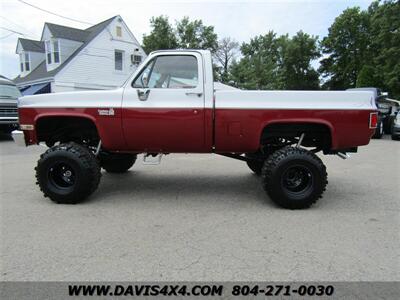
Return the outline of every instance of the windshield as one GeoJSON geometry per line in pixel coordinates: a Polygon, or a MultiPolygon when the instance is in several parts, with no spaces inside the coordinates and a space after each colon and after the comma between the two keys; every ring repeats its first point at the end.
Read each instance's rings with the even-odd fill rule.
{"type": "Polygon", "coordinates": [[[15,99],[22,96],[21,95],[21,94],[17,87],[12,85],[0,85],[0,98],[11,98],[15,99]]]}

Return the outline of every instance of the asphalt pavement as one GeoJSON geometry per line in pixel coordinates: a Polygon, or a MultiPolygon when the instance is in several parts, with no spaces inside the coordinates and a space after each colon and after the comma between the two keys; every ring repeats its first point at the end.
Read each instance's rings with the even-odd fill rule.
{"type": "Polygon", "coordinates": [[[274,205],[265,194],[257,176],[253,175],[243,162],[216,155],[169,155],[163,158],[161,165],[155,166],[143,165],[139,159],[128,173],[117,175],[104,173],[99,188],[86,202],[76,205],[58,205],[43,197],[35,183],[34,168],[39,155],[47,149],[42,146],[22,148],[2,136],[0,143],[0,230],[1,254],[0,259],[1,281],[85,281],[98,280],[133,281],[216,280],[220,281],[243,280],[268,280],[385,281],[400,280],[400,143],[386,138],[374,141],[347,160],[332,156],[321,157],[327,166],[329,183],[323,198],[310,209],[297,211],[285,210],[274,205]]]}

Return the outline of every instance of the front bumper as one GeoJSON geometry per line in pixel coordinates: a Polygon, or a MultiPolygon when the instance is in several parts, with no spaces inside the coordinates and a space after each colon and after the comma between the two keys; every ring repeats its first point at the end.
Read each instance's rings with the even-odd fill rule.
{"type": "Polygon", "coordinates": [[[13,125],[17,125],[19,121],[18,117],[2,116],[0,116],[0,124],[13,125]]]}
{"type": "Polygon", "coordinates": [[[26,147],[25,136],[24,137],[24,132],[19,130],[13,130],[11,134],[14,141],[18,146],[22,146],[26,147]]]}

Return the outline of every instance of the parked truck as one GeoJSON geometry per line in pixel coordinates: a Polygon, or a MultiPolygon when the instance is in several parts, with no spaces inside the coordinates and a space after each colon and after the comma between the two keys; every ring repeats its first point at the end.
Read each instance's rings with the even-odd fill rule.
{"type": "Polygon", "coordinates": [[[382,92],[379,88],[371,87],[363,87],[361,88],[351,88],[346,90],[351,91],[370,91],[373,93],[378,111],[378,120],[377,127],[374,134],[372,138],[379,139],[383,137],[384,133],[388,134],[392,134],[393,123],[396,116],[398,109],[399,111],[399,107],[400,101],[388,98],[388,92],[382,92]]]}
{"type": "Polygon", "coordinates": [[[115,90],[74,92],[29,96],[19,98],[20,131],[13,132],[14,140],[21,145],[46,144],[49,148],[40,158],[36,167],[37,182],[44,195],[58,203],[72,204],[82,201],[95,191],[100,182],[101,168],[110,173],[126,172],[135,162],[138,154],[144,153],[144,159],[171,153],[213,153],[244,161],[255,174],[260,175],[262,185],[271,199],[280,206],[292,209],[308,208],[321,197],[327,185],[327,172],[324,164],[317,154],[336,154],[345,159],[348,152],[356,152],[358,146],[367,145],[377,126],[378,115],[373,94],[367,91],[247,91],[231,89],[215,90],[213,86],[212,58],[209,51],[199,50],[154,51],[123,86],[115,90]]]}
{"type": "Polygon", "coordinates": [[[18,127],[18,120],[17,101],[21,94],[15,84],[10,80],[5,77],[0,75],[0,133],[4,133],[9,134],[18,127]]]}

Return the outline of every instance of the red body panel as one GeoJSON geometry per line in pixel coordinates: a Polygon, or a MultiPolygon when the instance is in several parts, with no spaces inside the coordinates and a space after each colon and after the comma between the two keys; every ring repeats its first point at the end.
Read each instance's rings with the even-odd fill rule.
{"type": "Polygon", "coordinates": [[[333,149],[341,149],[359,146],[368,144],[371,137],[375,129],[369,129],[369,118],[372,111],[366,110],[257,110],[235,109],[216,109],[215,134],[215,147],[218,152],[249,152],[257,150],[259,146],[261,134],[264,128],[268,125],[276,123],[314,123],[326,125],[331,131],[333,149]],[[240,123],[240,129],[236,128],[240,123]]]}
{"type": "MultiPolygon", "coordinates": [[[[215,152],[231,152],[242,153],[255,151],[258,149],[262,131],[268,125],[275,123],[315,123],[327,125],[331,132],[333,149],[341,149],[359,146],[368,144],[374,130],[369,128],[370,113],[374,110],[279,110],[257,109],[216,109],[215,114],[215,132],[213,124],[213,109],[207,109],[158,108],[146,109],[127,108],[123,110],[114,107],[114,116],[99,116],[98,108],[19,108],[20,124],[35,124],[39,118],[49,116],[76,116],[88,118],[94,122],[100,135],[103,147],[107,150],[141,152],[183,152],[204,153],[213,152],[213,145],[215,145],[215,152]]],[[[35,131],[25,131],[28,144],[33,144],[37,143],[35,131]]]]}
{"type": "Polygon", "coordinates": [[[144,152],[207,152],[212,149],[205,149],[205,116],[204,109],[194,108],[147,109],[127,108],[122,111],[122,118],[123,130],[127,145],[129,150],[133,151],[144,152]]]}

